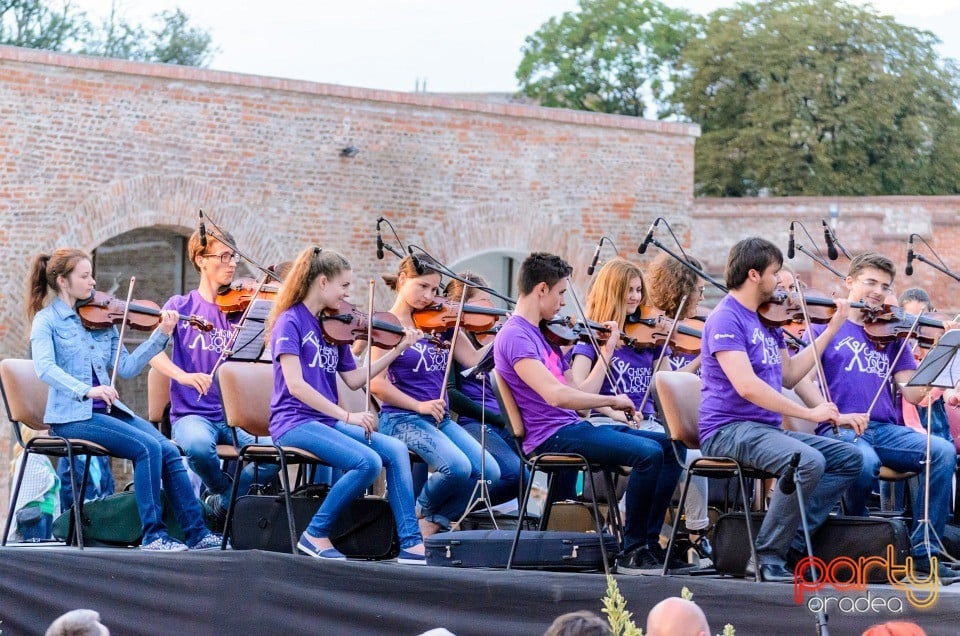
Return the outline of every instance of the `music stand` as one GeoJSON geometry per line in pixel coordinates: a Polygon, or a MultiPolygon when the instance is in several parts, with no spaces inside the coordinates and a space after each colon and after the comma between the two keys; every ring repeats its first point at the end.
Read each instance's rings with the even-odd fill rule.
{"type": "MultiPolygon", "coordinates": [[[[481,443],[480,473],[471,495],[470,503],[456,524],[458,529],[466,517],[480,504],[484,504],[495,529],[499,529],[494,513],[489,491],[489,485],[485,475],[485,458],[486,454],[485,441],[485,406],[481,411],[480,445],[481,443]]],[[[487,378],[495,366],[494,361],[493,347],[490,347],[477,365],[460,373],[465,378],[481,378],[481,407],[485,401],[487,378]]]]}
{"type": "Polygon", "coordinates": [[[251,306],[244,322],[240,327],[232,349],[229,353],[227,359],[232,361],[269,362],[269,357],[264,358],[267,348],[265,336],[265,322],[274,304],[273,300],[256,299],[251,306]]]}
{"type": "MultiPolygon", "coordinates": [[[[944,333],[940,338],[936,346],[926,355],[906,386],[927,388],[929,394],[931,388],[954,388],[960,380],[960,330],[952,330],[944,333]]],[[[936,538],[941,554],[946,553],[942,540],[930,525],[929,516],[930,483],[932,404],[927,405],[927,436],[925,454],[925,484],[923,518],[919,520],[912,536],[923,527],[923,538],[916,545],[922,542],[926,550],[928,560],[932,558],[930,532],[936,538]]]]}

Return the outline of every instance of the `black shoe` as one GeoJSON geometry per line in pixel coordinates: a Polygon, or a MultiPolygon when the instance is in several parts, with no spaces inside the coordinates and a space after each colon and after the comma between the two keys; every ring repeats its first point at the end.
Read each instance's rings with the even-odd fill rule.
{"type": "Polygon", "coordinates": [[[628,553],[619,556],[617,562],[617,571],[624,574],[656,574],[662,572],[663,561],[658,559],[653,555],[648,547],[643,546],[628,553]]]}
{"type": "MultiPolygon", "coordinates": [[[[687,562],[677,557],[676,545],[675,548],[673,552],[674,556],[671,557],[667,569],[668,571],[689,569],[696,566],[687,562]]],[[[666,559],[666,549],[657,544],[648,547],[648,549],[653,556],[659,563],[661,567],[666,559]]]]}
{"type": "MultiPolygon", "coordinates": [[[[939,558],[935,556],[937,559],[937,570],[936,574],[939,581],[940,585],[949,585],[960,580],[960,573],[939,561],[939,558]]],[[[931,577],[931,561],[924,557],[914,559],[914,577],[925,579],[931,577]]]]}
{"type": "Polygon", "coordinates": [[[708,559],[712,561],[713,559],[713,548],[706,534],[702,534],[695,540],[691,541],[691,546],[696,552],[699,558],[702,560],[708,559]]]}
{"type": "MultiPolygon", "coordinates": [[[[806,553],[790,548],[786,558],[785,569],[796,574],[797,572],[797,565],[809,556],[806,553]]],[[[806,582],[812,582],[819,581],[821,574],[819,570],[816,566],[812,566],[813,571],[811,574],[811,565],[808,560],[804,565],[800,574],[806,582]]]]}
{"type": "MultiPolygon", "coordinates": [[[[760,580],[764,582],[785,582],[794,583],[794,575],[785,566],[778,564],[760,564],[760,580]]],[[[754,578],[756,574],[756,569],[752,557],[747,563],[745,567],[745,577],[750,578],[754,578]]]]}

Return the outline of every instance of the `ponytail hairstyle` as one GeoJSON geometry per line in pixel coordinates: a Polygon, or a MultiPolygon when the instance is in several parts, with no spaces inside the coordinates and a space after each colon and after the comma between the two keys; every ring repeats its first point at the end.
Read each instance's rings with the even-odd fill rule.
{"type": "Polygon", "coordinates": [[[81,250],[72,248],[63,248],[55,250],[51,255],[43,254],[38,255],[32,263],[29,275],[26,307],[27,317],[29,321],[43,308],[48,292],[59,293],[58,276],[69,277],[79,262],[83,260],[90,260],[89,256],[81,250]]]}
{"type": "Polygon", "coordinates": [[[397,274],[393,275],[386,274],[381,276],[383,280],[391,290],[397,291],[398,287],[398,282],[400,274],[405,274],[407,278],[416,278],[422,276],[433,274],[441,274],[439,266],[432,258],[424,255],[409,255],[401,260],[397,274]]]}
{"type": "Polygon", "coordinates": [[[267,332],[268,336],[278,316],[288,309],[300,302],[306,297],[310,287],[317,278],[322,275],[330,279],[351,268],[350,264],[341,254],[331,251],[324,251],[318,247],[308,247],[301,252],[293,263],[292,267],[287,275],[267,320],[267,332]]]}
{"type": "Polygon", "coordinates": [[[597,322],[616,321],[622,330],[626,316],[626,304],[630,281],[635,278],[641,278],[641,296],[640,305],[645,304],[647,293],[641,270],[637,266],[623,258],[618,257],[605,263],[599,271],[591,287],[586,300],[585,313],[587,318],[597,322]]]}
{"type": "MultiPolygon", "coordinates": [[[[443,295],[449,300],[455,302],[463,302],[464,291],[467,286],[462,282],[452,278],[446,285],[443,295]]],[[[471,289],[478,287],[488,287],[487,281],[481,275],[469,271],[459,272],[460,277],[471,282],[471,289]]]]}

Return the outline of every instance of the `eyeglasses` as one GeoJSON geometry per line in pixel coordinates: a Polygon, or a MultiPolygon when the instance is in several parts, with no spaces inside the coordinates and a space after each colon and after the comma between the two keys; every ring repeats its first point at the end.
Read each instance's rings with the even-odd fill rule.
{"type": "Polygon", "coordinates": [[[225,252],[218,254],[202,254],[201,256],[205,258],[209,257],[218,258],[222,264],[227,264],[231,262],[235,264],[239,263],[241,257],[238,253],[234,252],[225,252]]]}
{"type": "Polygon", "coordinates": [[[864,279],[860,278],[862,279],[858,279],[861,284],[867,287],[873,288],[879,286],[881,290],[885,294],[892,292],[892,285],[884,283],[871,278],[864,279]]]}

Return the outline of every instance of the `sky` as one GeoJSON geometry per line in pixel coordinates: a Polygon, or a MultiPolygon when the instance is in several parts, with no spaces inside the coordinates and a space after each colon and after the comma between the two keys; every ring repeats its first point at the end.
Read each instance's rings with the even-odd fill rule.
{"type": "MultiPolygon", "coordinates": [[[[524,39],[550,18],[577,9],[577,0],[272,0],[264,3],[245,0],[117,0],[120,12],[131,22],[143,22],[154,14],[180,6],[195,24],[209,30],[219,51],[209,66],[213,69],[327,83],[410,92],[425,83],[427,92],[516,92],[516,72],[524,39]]],[[[882,13],[893,15],[900,23],[934,32],[942,42],[940,54],[960,60],[960,0],[874,0],[871,4],[882,13]]],[[[704,15],[718,8],[732,6],[734,0],[663,0],[668,6],[681,7],[704,15]]],[[[93,19],[107,15],[112,0],[71,0],[93,19]]]]}

